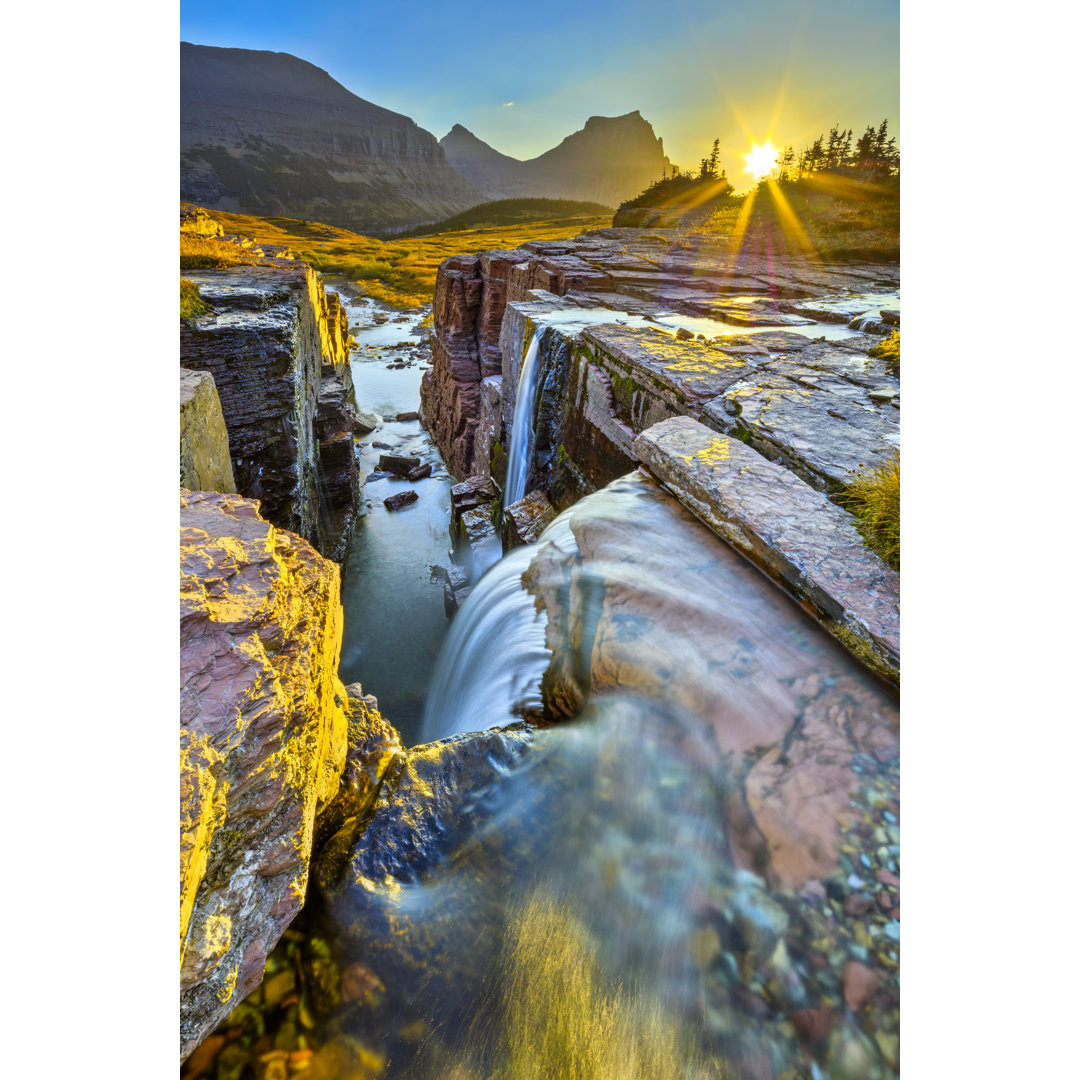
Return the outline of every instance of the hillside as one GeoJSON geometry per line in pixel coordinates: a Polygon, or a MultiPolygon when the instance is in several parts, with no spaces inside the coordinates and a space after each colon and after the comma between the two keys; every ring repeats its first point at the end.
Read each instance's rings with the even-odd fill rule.
{"type": "Polygon", "coordinates": [[[395,239],[401,239],[490,227],[499,227],[530,223],[558,224],[571,228],[584,221],[592,222],[597,218],[609,218],[613,213],[612,208],[593,202],[539,198],[514,198],[483,203],[443,221],[421,226],[398,235],[395,239]]]}
{"type": "Polygon", "coordinates": [[[352,230],[387,233],[425,222],[443,219],[483,201],[483,195],[448,164],[436,138],[407,117],[357,97],[319,68],[288,53],[219,48],[181,43],[181,198],[215,209],[316,219],[352,230]]]}
{"type": "Polygon", "coordinates": [[[582,129],[564,138],[559,145],[532,159],[522,161],[501,153],[458,124],[439,142],[449,163],[490,200],[528,196],[591,201],[613,206],[635,195],[661,176],[670,164],[664,154],[662,140],[656,136],[650,123],[636,111],[617,117],[590,117],[582,129]]]}

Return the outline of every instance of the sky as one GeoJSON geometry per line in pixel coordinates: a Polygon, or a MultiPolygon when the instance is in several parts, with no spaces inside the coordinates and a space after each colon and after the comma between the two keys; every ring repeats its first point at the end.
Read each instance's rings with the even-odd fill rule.
{"type": "Polygon", "coordinates": [[[638,109],[664,143],[668,157],[684,169],[694,169],[719,137],[721,162],[738,189],[753,183],[742,156],[756,142],[802,146],[837,123],[858,133],[885,117],[899,141],[899,1],[893,0],[556,0],[524,10],[506,0],[425,0],[339,3],[266,0],[181,0],[181,40],[200,44],[287,52],[316,64],[357,96],[408,116],[440,139],[457,122],[503,153],[523,159],[541,154],[581,127],[590,115],[616,116],[638,109]]]}

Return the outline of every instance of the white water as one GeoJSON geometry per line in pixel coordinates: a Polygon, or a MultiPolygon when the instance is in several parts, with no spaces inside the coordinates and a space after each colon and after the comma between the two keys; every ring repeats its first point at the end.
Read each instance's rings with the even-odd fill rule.
{"type": "Polygon", "coordinates": [[[534,447],[533,412],[538,379],[538,365],[540,334],[539,328],[534,334],[524,358],[518,382],[508,460],[507,478],[503,505],[508,506],[524,497],[526,485],[534,447]]]}

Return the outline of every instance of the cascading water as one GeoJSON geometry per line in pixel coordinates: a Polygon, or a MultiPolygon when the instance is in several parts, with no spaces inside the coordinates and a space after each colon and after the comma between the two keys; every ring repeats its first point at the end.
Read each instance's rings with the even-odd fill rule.
{"type": "Polygon", "coordinates": [[[524,497],[535,443],[534,419],[536,391],[538,383],[541,330],[537,329],[524,356],[517,386],[503,505],[508,506],[524,497]]]}
{"type": "Polygon", "coordinates": [[[649,478],[635,473],[576,503],[553,523],[535,546],[515,550],[487,573],[459,611],[440,657],[424,719],[425,744],[389,773],[366,823],[316,875],[345,969],[375,972],[385,989],[334,1015],[335,1031],[383,1048],[393,1078],[497,1080],[588,1075],[600,1080],[680,1080],[724,1076],[830,1076],[882,1080],[896,1075],[886,1051],[898,1019],[898,987],[878,974],[877,993],[857,1008],[845,1005],[851,964],[896,971],[899,921],[882,908],[882,884],[898,873],[898,725],[895,694],[870,675],[769,581],[649,478]],[[481,735],[446,735],[511,723],[522,704],[536,707],[543,676],[543,716],[567,721],[539,731],[521,724],[481,735]],[[808,1026],[827,1014],[828,1039],[808,1026]]]}

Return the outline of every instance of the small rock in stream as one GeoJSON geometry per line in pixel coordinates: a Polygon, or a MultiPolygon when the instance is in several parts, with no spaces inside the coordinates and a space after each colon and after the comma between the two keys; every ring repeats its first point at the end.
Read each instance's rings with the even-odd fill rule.
{"type": "Polygon", "coordinates": [[[378,463],[379,470],[389,471],[398,475],[406,476],[421,465],[418,457],[381,454],[378,463]]]}
{"type": "Polygon", "coordinates": [[[381,441],[372,441],[370,445],[374,448],[384,450],[394,449],[393,444],[389,444],[381,441]]]}
{"type": "Polygon", "coordinates": [[[407,422],[419,420],[419,415],[418,411],[410,411],[397,414],[396,419],[399,422],[407,422]]]}
{"type": "Polygon", "coordinates": [[[432,473],[432,464],[426,464],[417,467],[408,472],[406,479],[414,482],[418,480],[430,477],[432,473]]]}
{"type": "Polygon", "coordinates": [[[384,505],[388,511],[396,511],[418,500],[418,495],[414,490],[410,490],[388,497],[383,500],[384,505]]]}

